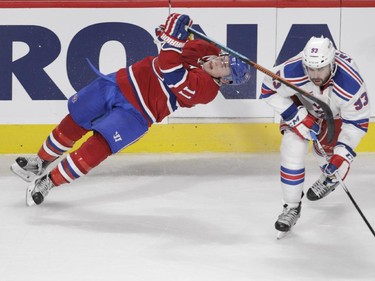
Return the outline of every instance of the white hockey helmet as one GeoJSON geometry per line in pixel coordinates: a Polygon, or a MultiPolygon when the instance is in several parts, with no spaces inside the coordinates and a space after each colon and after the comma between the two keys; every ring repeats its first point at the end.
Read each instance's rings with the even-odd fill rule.
{"type": "Polygon", "coordinates": [[[334,67],[335,55],[336,50],[333,45],[333,43],[329,39],[322,36],[320,38],[312,36],[307,43],[302,53],[302,60],[305,67],[313,68],[316,69],[321,68],[327,65],[331,64],[331,71],[334,71],[334,67]]]}

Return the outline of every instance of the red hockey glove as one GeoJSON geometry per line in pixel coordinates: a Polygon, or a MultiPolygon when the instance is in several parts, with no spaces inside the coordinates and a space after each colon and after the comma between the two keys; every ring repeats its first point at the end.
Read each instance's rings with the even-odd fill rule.
{"type": "Polygon", "coordinates": [[[312,140],[310,132],[312,132],[316,135],[318,135],[320,131],[320,126],[314,121],[317,119],[308,113],[305,107],[301,106],[299,106],[289,117],[285,118],[284,119],[284,120],[293,130],[297,135],[303,139],[310,140],[312,140]]]}
{"type": "Polygon", "coordinates": [[[159,41],[161,41],[168,45],[168,47],[183,48],[190,34],[187,28],[191,26],[193,22],[188,15],[184,15],[173,13],[167,18],[165,25],[160,25],[155,31],[158,37],[159,41]]]}
{"type": "Polygon", "coordinates": [[[327,164],[323,166],[323,173],[329,177],[333,176],[337,172],[341,179],[344,180],[348,172],[349,172],[350,166],[353,161],[356,154],[350,147],[342,143],[338,143],[335,147],[334,150],[334,154],[331,158],[328,164],[327,164]]]}

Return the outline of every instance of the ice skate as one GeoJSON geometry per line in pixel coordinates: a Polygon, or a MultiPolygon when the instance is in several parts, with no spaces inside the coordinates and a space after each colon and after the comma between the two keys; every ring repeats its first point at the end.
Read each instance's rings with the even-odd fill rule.
{"type": "Polygon", "coordinates": [[[38,156],[32,156],[30,157],[18,157],[15,162],[15,163],[11,165],[10,170],[14,173],[26,181],[29,182],[33,181],[34,178],[43,174],[49,163],[50,162],[44,161],[38,156]]]}
{"type": "Polygon", "coordinates": [[[325,197],[330,193],[335,190],[336,186],[340,183],[335,179],[330,178],[323,174],[320,177],[312,186],[307,192],[307,198],[311,201],[315,201],[321,199],[325,197]]]}
{"type": "Polygon", "coordinates": [[[300,216],[301,212],[301,203],[299,203],[298,207],[294,208],[288,208],[287,204],[284,205],[283,213],[279,215],[278,219],[275,223],[275,227],[278,231],[277,235],[277,239],[280,239],[284,237],[287,233],[291,231],[292,228],[296,223],[300,216]]]}
{"type": "Polygon", "coordinates": [[[31,206],[36,204],[38,205],[42,203],[48,194],[50,190],[50,189],[54,187],[54,185],[49,176],[49,174],[47,174],[43,176],[34,180],[32,184],[29,186],[26,192],[26,204],[27,206],[31,206]]]}

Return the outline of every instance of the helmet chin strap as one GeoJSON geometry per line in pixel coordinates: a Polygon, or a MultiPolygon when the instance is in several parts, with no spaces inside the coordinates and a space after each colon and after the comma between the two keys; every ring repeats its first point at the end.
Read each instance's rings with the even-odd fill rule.
{"type": "Polygon", "coordinates": [[[337,66],[333,61],[330,65],[331,71],[330,70],[330,75],[327,79],[323,84],[322,86],[325,86],[331,79],[335,74],[337,70],[337,66]]]}
{"type": "Polygon", "coordinates": [[[337,70],[337,66],[333,61],[330,66],[331,66],[331,74],[330,78],[332,78],[335,74],[337,70]]]}
{"type": "Polygon", "coordinates": [[[229,79],[224,79],[224,77],[220,77],[222,78],[217,78],[215,79],[219,79],[220,83],[224,85],[227,85],[232,84],[232,81],[228,80],[229,79]]]}

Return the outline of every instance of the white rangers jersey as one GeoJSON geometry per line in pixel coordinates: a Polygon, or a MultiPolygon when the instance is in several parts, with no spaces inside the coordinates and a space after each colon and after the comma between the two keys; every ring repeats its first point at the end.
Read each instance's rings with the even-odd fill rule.
{"type": "MultiPolygon", "coordinates": [[[[311,82],[304,70],[301,53],[285,62],[273,68],[272,71],[281,77],[329,105],[335,118],[341,118],[343,123],[338,137],[338,141],[347,145],[354,150],[361,139],[367,133],[370,114],[370,110],[369,97],[367,93],[366,86],[353,59],[343,52],[336,51],[335,58],[335,63],[337,67],[335,74],[324,86],[320,87],[311,82]]],[[[276,80],[268,76],[266,76],[263,82],[261,92],[261,98],[265,100],[275,111],[283,116],[283,113],[295,102],[292,97],[296,95],[295,91],[276,80]]],[[[324,118],[324,114],[319,106],[315,103],[299,95],[299,99],[309,112],[309,113],[318,118],[324,118]]]]}

